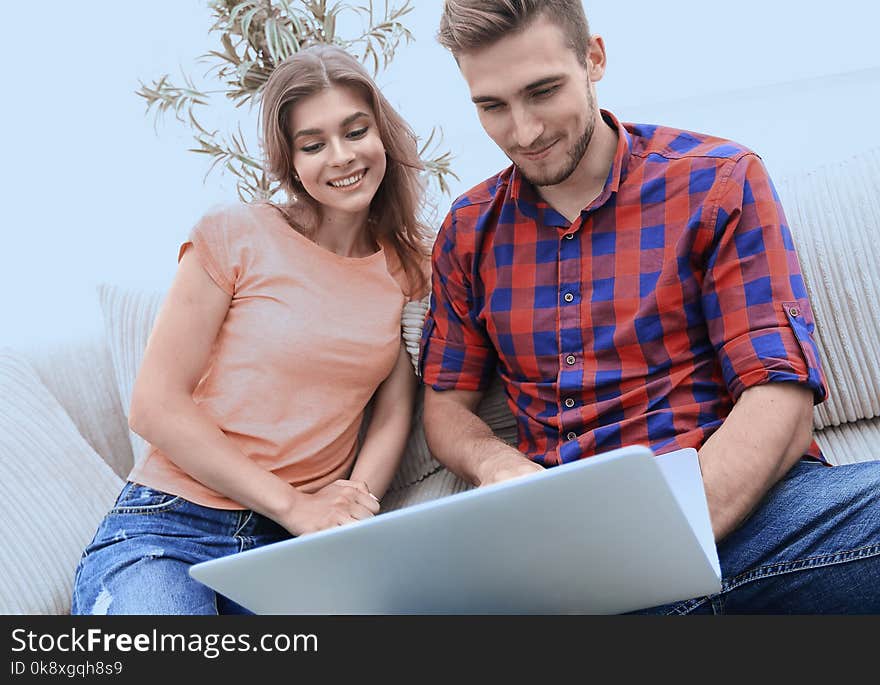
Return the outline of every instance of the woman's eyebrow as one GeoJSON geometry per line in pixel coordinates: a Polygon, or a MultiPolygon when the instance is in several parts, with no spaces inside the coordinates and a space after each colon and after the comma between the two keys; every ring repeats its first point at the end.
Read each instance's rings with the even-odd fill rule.
{"type": "MultiPolygon", "coordinates": [[[[365,112],[358,111],[348,116],[341,122],[340,127],[343,128],[347,126],[356,120],[363,117],[369,117],[369,115],[365,112]]],[[[295,133],[293,137],[294,140],[302,136],[323,134],[323,129],[313,128],[311,129],[303,129],[295,133]]]]}

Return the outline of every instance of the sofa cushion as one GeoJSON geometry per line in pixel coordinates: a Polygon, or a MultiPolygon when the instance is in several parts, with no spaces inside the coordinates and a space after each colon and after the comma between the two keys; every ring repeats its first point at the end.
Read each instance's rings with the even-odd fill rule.
{"type": "Polygon", "coordinates": [[[109,350],[102,331],[90,338],[42,345],[22,351],[33,366],[44,385],[66,411],[80,433],[88,443],[120,477],[125,478],[133,466],[133,460],[127,422],[121,406],[109,350]]]}
{"type": "Polygon", "coordinates": [[[416,481],[411,483],[405,487],[388,491],[382,501],[382,511],[386,512],[425,502],[472,489],[471,485],[443,467],[438,466],[437,470],[416,481]]]}
{"type": "Polygon", "coordinates": [[[402,335],[406,349],[410,355],[415,370],[418,374],[418,358],[422,331],[424,322],[429,306],[429,295],[423,299],[409,302],[404,306],[401,322],[402,335]]]}
{"type": "Polygon", "coordinates": [[[0,500],[4,504],[0,527],[5,550],[0,556],[0,614],[61,614],[69,612],[73,576],[82,551],[92,538],[99,522],[112,505],[123,483],[84,440],[62,407],[49,392],[25,358],[12,352],[0,352],[0,393],[4,398],[0,411],[0,500]]]}
{"type": "Polygon", "coordinates": [[[880,417],[853,422],[843,423],[837,426],[829,426],[816,433],[815,437],[824,455],[830,463],[837,465],[865,461],[880,460],[880,417]]]}
{"type": "Polygon", "coordinates": [[[820,428],[880,416],[880,320],[876,305],[880,298],[880,260],[877,255],[880,238],[880,149],[873,149],[853,158],[784,180],[779,185],[779,194],[792,231],[816,320],[816,335],[821,359],[829,384],[829,399],[814,410],[814,426],[820,428]]]}
{"type": "MultiPolygon", "coordinates": [[[[150,332],[164,296],[162,293],[132,289],[101,283],[98,287],[99,302],[103,318],[106,338],[109,348],[121,405],[127,424],[134,382],[142,360],[150,332]]],[[[147,443],[138,435],[129,429],[128,434],[135,462],[146,456],[147,443]]]]}

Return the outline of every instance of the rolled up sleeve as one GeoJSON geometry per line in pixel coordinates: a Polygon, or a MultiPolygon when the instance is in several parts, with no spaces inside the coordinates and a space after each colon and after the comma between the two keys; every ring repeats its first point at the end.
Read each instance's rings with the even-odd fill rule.
{"type": "Polygon", "coordinates": [[[796,252],[781,204],[761,160],[751,152],[738,159],[720,183],[718,200],[713,219],[714,236],[703,284],[702,302],[710,337],[720,361],[724,380],[735,401],[749,387],[772,382],[794,382],[811,388],[816,405],[827,397],[827,384],[821,367],[814,337],[815,324],[796,252]]]}
{"type": "Polygon", "coordinates": [[[494,348],[476,314],[471,281],[473,271],[465,265],[474,258],[468,250],[469,240],[457,237],[455,216],[451,211],[440,229],[432,254],[432,290],[430,306],[422,333],[420,356],[420,374],[424,383],[436,390],[461,390],[478,391],[485,390],[491,381],[497,360],[494,348]]]}

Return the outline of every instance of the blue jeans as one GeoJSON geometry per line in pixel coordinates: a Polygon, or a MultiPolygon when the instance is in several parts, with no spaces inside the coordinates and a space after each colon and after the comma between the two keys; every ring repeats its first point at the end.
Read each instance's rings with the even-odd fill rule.
{"type": "Polygon", "coordinates": [[[191,565],[290,538],[291,534],[274,522],[249,510],[220,510],[197,505],[182,498],[129,482],[123,488],[113,508],[102,521],[92,541],[83,553],[75,574],[71,614],[225,614],[250,613],[242,607],[190,577],[187,571],[191,565]]]}
{"type": "Polygon", "coordinates": [[[849,464],[830,468],[814,462],[801,461],[770,491],[746,522],[717,546],[722,573],[722,589],[718,594],[657,607],[636,613],[665,614],[848,614],[853,613],[880,614],[880,461],[849,464]]]}

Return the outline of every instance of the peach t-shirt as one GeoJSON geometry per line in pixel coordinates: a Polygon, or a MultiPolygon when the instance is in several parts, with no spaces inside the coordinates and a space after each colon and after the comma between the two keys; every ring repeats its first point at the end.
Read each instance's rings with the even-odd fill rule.
{"type": "MultiPolygon", "coordinates": [[[[357,437],[366,404],[395,365],[401,341],[401,311],[407,299],[400,281],[390,271],[397,262],[383,250],[363,258],[345,258],[320,247],[287,225],[277,210],[267,205],[226,207],[203,216],[180,251],[181,256],[191,243],[198,260],[217,285],[232,296],[229,310],[216,338],[206,369],[192,397],[247,457],[308,493],[349,474],[357,449],[357,437]]],[[[238,509],[243,507],[192,478],[152,445],[145,459],[131,473],[129,479],[213,508],[238,509]]]]}

